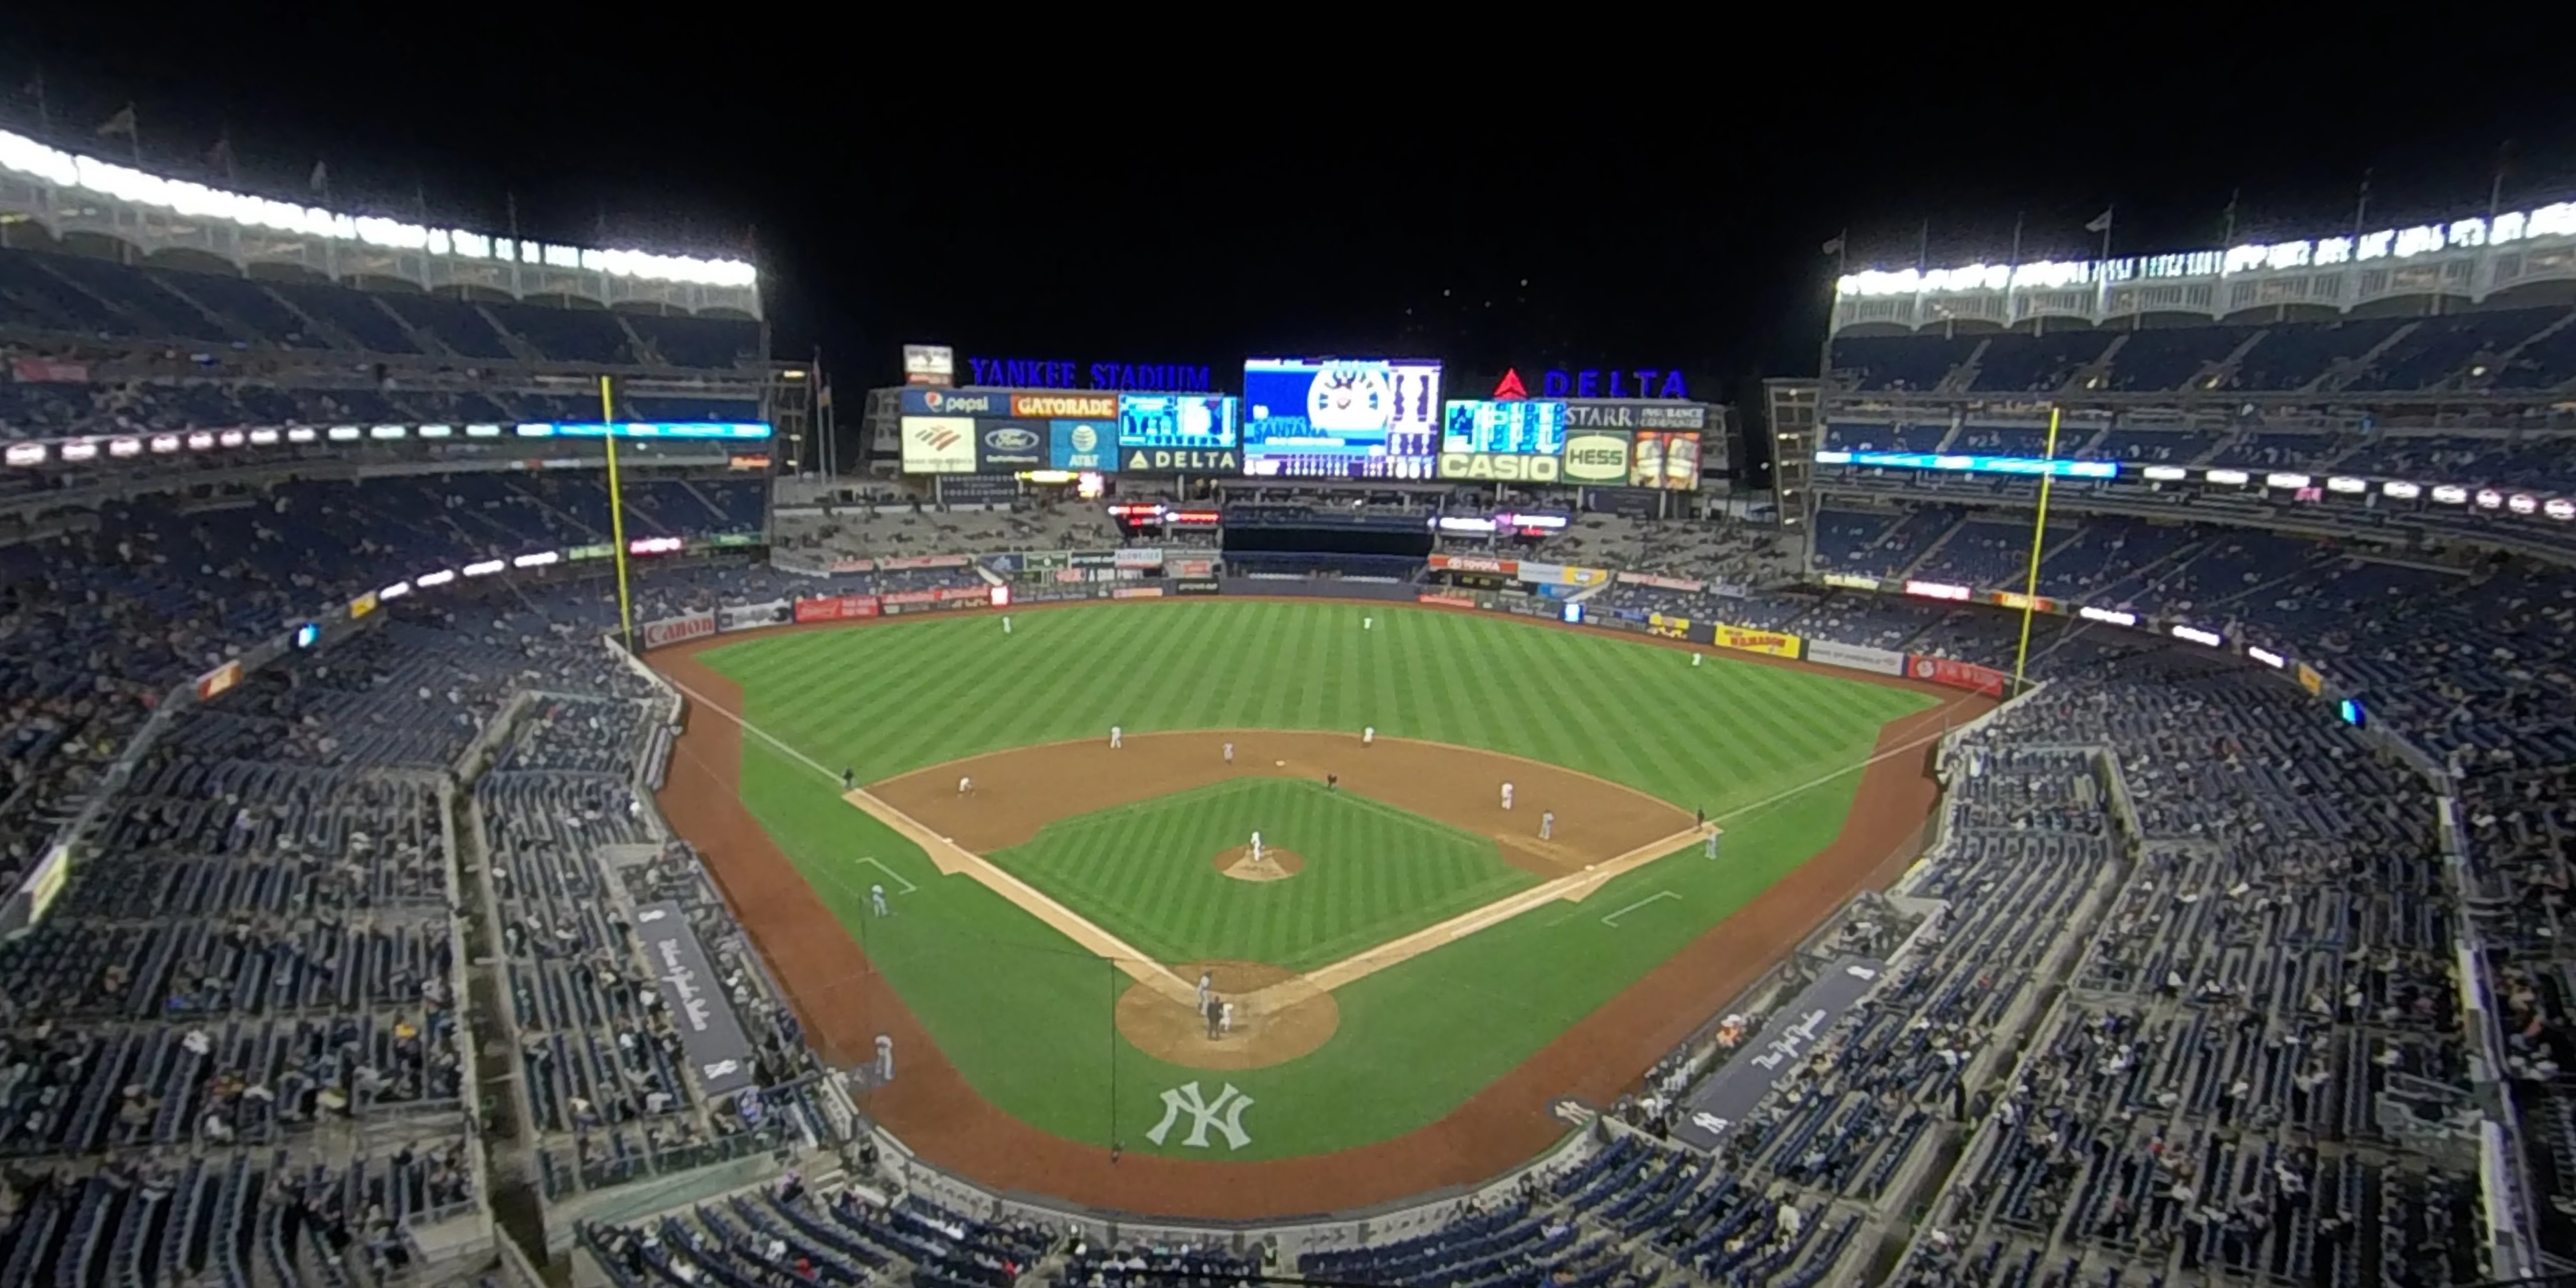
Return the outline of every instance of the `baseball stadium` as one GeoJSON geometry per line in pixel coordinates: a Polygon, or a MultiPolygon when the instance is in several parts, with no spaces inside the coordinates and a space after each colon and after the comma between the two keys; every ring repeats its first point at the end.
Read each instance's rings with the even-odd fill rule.
{"type": "Polygon", "coordinates": [[[1290,1282],[1463,1288],[2241,1283],[2470,1286],[2576,1273],[2576,938],[2565,934],[2576,759],[2576,203],[2116,259],[1882,268],[1832,242],[1819,370],[1768,379],[1755,407],[1687,399],[1679,373],[1473,370],[1429,354],[1117,368],[1110,388],[936,344],[843,356],[837,401],[818,362],[774,357],[766,273],[746,259],[545,243],[173,181],[59,138],[0,131],[0,870],[0,1285],[1103,1288],[1290,1282]]]}

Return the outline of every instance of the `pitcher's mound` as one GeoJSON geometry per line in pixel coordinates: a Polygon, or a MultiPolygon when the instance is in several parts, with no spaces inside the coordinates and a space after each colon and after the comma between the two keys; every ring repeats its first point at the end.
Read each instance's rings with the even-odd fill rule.
{"type": "Polygon", "coordinates": [[[1259,882],[1280,880],[1301,873],[1306,863],[1301,856],[1280,847],[1264,846],[1261,862],[1253,862],[1248,845],[1225,851],[1215,856],[1211,863],[1219,872],[1234,879],[1259,882]]]}
{"type": "Polygon", "coordinates": [[[1132,984],[1119,999],[1115,1013],[1119,1032],[1140,1050],[1165,1061],[1187,1067],[1220,1070],[1246,1070],[1282,1064],[1314,1052],[1332,1037],[1338,1026],[1338,1005],[1333,996],[1294,972],[1264,963],[1220,961],[1175,964],[1171,970],[1193,988],[1202,972],[1212,975],[1211,986],[1218,1000],[1236,1003],[1231,1032],[1211,1041],[1204,1017],[1195,1012],[1191,995],[1175,997],[1142,983],[1132,984]]]}

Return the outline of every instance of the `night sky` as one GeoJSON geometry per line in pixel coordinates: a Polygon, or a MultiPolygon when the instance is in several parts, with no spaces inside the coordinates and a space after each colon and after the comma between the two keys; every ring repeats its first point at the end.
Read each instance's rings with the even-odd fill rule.
{"type": "Polygon", "coordinates": [[[2085,221],[2115,206],[2114,253],[2216,246],[2235,191],[2240,238],[2344,231],[2367,172],[2373,223],[2483,212],[2500,150],[2511,143],[2507,206],[2576,193],[2576,97],[2501,11],[2397,10],[2369,37],[2258,23],[2243,31],[2167,17],[2056,34],[1979,8],[2013,34],[1925,46],[1899,30],[1784,30],[1753,44],[1622,27],[1596,33],[1517,30],[1401,67],[1376,55],[1329,57],[1331,42],[1280,34],[1264,58],[1248,21],[1215,23],[1193,44],[1122,57],[1093,37],[999,47],[956,17],[951,40],[884,32],[857,11],[808,23],[795,8],[744,13],[756,40],[705,35],[728,10],[694,5],[652,45],[591,48],[594,23],[505,6],[390,7],[373,19],[332,19],[332,9],[234,4],[181,19],[100,5],[0,18],[0,113],[22,130],[37,118],[29,83],[41,71],[55,142],[117,156],[126,144],[93,131],[132,99],[147,166],[205,175],[216,139],[229,136],[242,188],[296,197],[321,159],[338,205],[504,232],[513,198],[523,234],[580,243],[757,256],[782,357],[819,348],[842,386],[892,382],[902,342],[947,342],[964,354],[1200,363],[1224,370],[1252,352],[1430,355],[1461,369],[1682,366],[1698,397],[1738,397],[1757,376],[1814,372],[1832,264],[1818,246],[1848,226],[1854,265],[1910,266],[1926,233],[1934,263],[2007,255],[2018,214],[2027,257],[2091,253],[2085,221]]]}

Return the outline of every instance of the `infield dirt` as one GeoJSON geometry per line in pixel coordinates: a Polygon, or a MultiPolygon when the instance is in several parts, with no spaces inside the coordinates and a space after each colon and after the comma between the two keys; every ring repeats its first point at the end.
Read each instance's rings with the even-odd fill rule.
{"type": "MultiPolygon", "coordinates": [[[[1832,844],[1433,1125],[1394,1139],[1326,1154],[1242,1164],[1126,1154],[1048,1134],[1008,1116],[974,1092],[739,798],[743,729],[724,714],[693,712],[656,799],[667,821],[696,845],[825,1058],[848,1067],[873,1059],[873,1037],[886,1032],[906,1054],[906,1076],[867,1097],[866,1109],[924,1159],[998,1189],[1052,1195],[1099,1207],[1182,1218],[1248,1220],[1361,1208],[1490,1178],[1528,1160],[1567,1131],[1547,1110],[1558,1096],[1604,1105],[1635,1086],[1642,1071],[1748,987],[1838,906],[1864,888],[1881,888],[1899,874],[1939,794],[1928,771],[1931,739],[1994,706],[1991,700],[1892,677],[1882,682],[1938,696],[1942,705],[1886,725],[1843,828],[1832,844]]],[[[756,637],[737,634],[656,651],[649,662],[704,702],[738,716],[741,689],[695,658],[699,652],[756,637]]],[[[1637,642],[1853,679],[1852,672],[1657,639],[1637,642]]]]}

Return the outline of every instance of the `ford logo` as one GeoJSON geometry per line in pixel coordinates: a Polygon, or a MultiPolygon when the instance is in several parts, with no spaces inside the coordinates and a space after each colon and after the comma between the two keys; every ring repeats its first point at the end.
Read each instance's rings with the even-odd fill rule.
{"type": "Polygon", "coordinates": [[[988,446],[1008,450],[1026,450],[1036,447],[1038,440],[1034,433],[1020,428],[1004,428],[988,432],[985,439],[988,446]]]}

